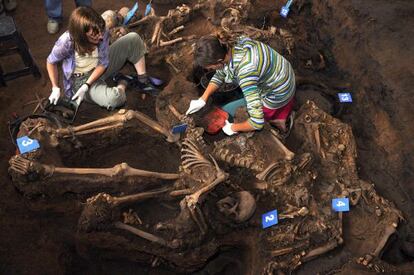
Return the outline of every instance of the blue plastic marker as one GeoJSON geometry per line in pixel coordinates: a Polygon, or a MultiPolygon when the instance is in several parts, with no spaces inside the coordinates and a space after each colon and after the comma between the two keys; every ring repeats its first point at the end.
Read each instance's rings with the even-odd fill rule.
{"type": "Polygon", "coordinates": [[[149,76],[149,79],[152,84],[156,86],[160,86],[164,84],[164,81],[160,79],[155,77],[149,76]]]}
{"type": "Polygon", "coordinates": [[[262,215],[262,225],[263,229],[274,225],[278,223],[278,215],[277,210],[273,210],[273,211],[268,212],[262,215]]]}
{"type": "Polygon", "coordinates": [[[352,101],[352,95],[350,93],[346,92],[347,93],[338,93],[338,97],[340,102],[343,103],[351,103],[352,101]]]}
{"type": "Polygon", "coordinates": [[[332,199],[332,209],[337,212],[347,212],[350,210],[349,203],[349,198],[335,198],[337,199],[332,199]]]}
{"type": "Polygon", "coordinates": [[[294,0],[290,0],[285,4],[287,5],[282,6],[280,13],[281,16],[285,18],[287,17],[290,10],[290,7],[293,1],[294,0]]]}
{"type": "Polygon", "coordinates": [[[40,146],[39,142],[35,139],[31,139],[27,136],[22,136],[24,137],[17,138],[16,143],[17,141],[18,148],[21,154],[22,154],[34,151],[39,148],[40,148],[40,146]]]}
{"type": "Polygon", "coordinates": [[[145,16],[149,15],[150,11],[151,13],[151,8],[152,0],[150,0],[148,4],[147,3],[144,15],[145,16]]]}
{"type": "Polygon", "coordinates": [[[175,125],[172,129],[172,134],[184,133],[186,130],[188,125],[185,123],[177,125],[175,125]]]}
{"type": "Polygon", "coordinates": [[[138,9],[138,2],[136,2],[132,9],[128,12],[124,20],[123,24],[125,25],[129,23],[129,22],[135,14],[138,9]]]}

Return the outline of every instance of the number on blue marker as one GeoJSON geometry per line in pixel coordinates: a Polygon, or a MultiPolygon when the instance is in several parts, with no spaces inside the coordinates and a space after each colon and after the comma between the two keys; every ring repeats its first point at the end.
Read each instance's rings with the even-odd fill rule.
{"type": "Polygon", "coordinates": [[[22,154],[33,151],[39,148],[40,148],[40,146],[39,142],[35,139],[32,139],[28,138],[30,137],[24,136],[16,139],[18,147],[18,148],[21,154],[22,154]]]}
{"type": "Polygon", "coordinates": [[[184,133],[186,130],[188,125],[185,123],[177,125],[176,125],[172,128],[172,132],[173,134],[184,133]]]}
{"type": "Polygon", "coordinates": [[[289,8],[287,8],[284,6],[281,8],[280,15],[285,18],[287,17],[289,12],[289,8]]]}
{"type": "Polygon", "coordinates": [[[262,215],[262,227],[265,228],[272,226],[278,223],[278,217],[277,210],[272,210],[274,211],[271,211],[262,215]]]}
{"type": "Polygon", "coordinates": [[[346,212],[350,210],[349,203],[349,198],[337,198],[332,200],[332,209],[337,212],[346,212]]]}
{"type": "Polygon", "coordinates": [[[338,97],[340,102],[343,103],[351,103],[352,101],[352,97],[350,93],[338,93],[338,97]]]}
{"type": "Polygon", "coordinates": [[[294,0],[290,0],[285,4],[287,5],[282,6],[280,13],[280,14],[282,17],[286,18],[290,10],[290,7],[293,1],[294,0]]]}

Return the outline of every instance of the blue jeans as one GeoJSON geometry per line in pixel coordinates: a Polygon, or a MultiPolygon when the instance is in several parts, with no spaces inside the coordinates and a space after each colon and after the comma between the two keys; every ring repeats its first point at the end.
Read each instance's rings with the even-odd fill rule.
{"type": "MultiPolygon", "coordinates": [[[[50,19],[52,19],[60,21],[62,18],[62,12],[63,14],[62,7],[62,0],[45,0],[45,5],[47,14],[50,19]]],[[[92,2],[92,0],[75,0],[76,6],[91,6],[92,2]]]]}
{"type": "Polygon", "coordinates": [[[230,102],[222,106],[221,108],[226,112],[232,117],[234,117],[235,114],[237,109],[240,107],[247,106],[247,103],[244,97],[243,98],[233,101],[230,102]]]}

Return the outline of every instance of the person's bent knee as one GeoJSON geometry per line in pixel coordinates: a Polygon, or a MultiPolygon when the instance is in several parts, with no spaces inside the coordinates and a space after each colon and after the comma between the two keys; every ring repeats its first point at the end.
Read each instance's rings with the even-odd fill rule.
{"type": "Polygon", "coordinates": [[[130,38],[128,39],[130,39],[135,43],[139,43],[143,42],[143,41],[139,34],[135,32],[131,32],[126,35],[130,38]]]}
{"type": "Polygon", "coordinates": [[[117,87],[113,87],[112,90],[113,91],[109,94],[108,95],[107,102],[105,107],[108,109],[114,109],[123,106],[126,102],[126,94],[124,90],[117,87]]]}
{"type": "Polygon", "coordinates": [[[140,60],[145,54],[146,53],[146,49],[145,44],[140,35],[135,32],[131,32],[126,35],[126,39],[128,40],[128,47],[129,51],[128,61],[129,61],[134,64],[140,60]]]}

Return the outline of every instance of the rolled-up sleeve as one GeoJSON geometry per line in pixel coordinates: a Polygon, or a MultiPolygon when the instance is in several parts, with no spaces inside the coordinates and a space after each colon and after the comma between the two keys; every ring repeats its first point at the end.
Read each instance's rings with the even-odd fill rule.
{"type": "Polygon", "coordinates": [[[69,33],[65,32],[65,33],[61,35],[59,39],[56,42],[52,50],[47,59],[47,62],[51,64],[55,64],[70,56],[70,53],[72,49],[73,51],[72,44],[72,43],[70,39],[69,33]]]}
{"type": "Polygon", "coordinates": [[[108,67],[109,63],[109,32],[107,31],[105,31],[104,37],[102,42],[99,44],[98,51],[98,65],[100,65],[106,68],[108,67]]]}
{"type": "Polygon", "coordinates": [[[216,70],[216,72],[210,81],[210,83],[212,83],[219,87],[221,86],[224,81],[225,76],[225,72],[222,70],[216,70]]]}

